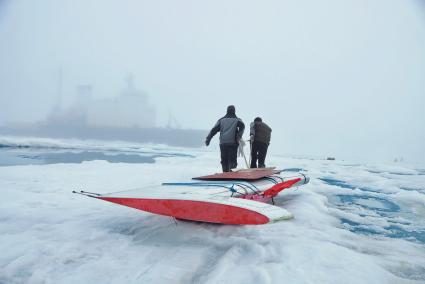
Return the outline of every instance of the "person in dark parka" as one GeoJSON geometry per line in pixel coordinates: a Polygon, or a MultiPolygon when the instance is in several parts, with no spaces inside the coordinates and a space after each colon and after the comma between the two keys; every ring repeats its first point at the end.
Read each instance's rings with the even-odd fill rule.
{"type": "Polygon", "coordinates": [[[219,119],[211,130],[206,138],[205,144],[208,146],[211,140],[216,133],[220,131],[220,140],[221,162],[223,172],[228,172],[232,169],[237,167],[237,152],[239,141],[242,137],[245,127],[245,126],[241,119],[236,116],[235,111],[235,107],[231,105],[227,107],[227,112],[225,116],[219,119]]]}
{"type": "Polygon", "coordinates": [[[258,162],[258,168],[265,168],[265,159],[267,154],[267,150],[270,143],[272,129],[265,123],[264,123],[260,117],[258,117],[250,124],[250,140],[252,144],[251,151],[251,163],[250,168],[257,168],[257,160],[258,162]]]}

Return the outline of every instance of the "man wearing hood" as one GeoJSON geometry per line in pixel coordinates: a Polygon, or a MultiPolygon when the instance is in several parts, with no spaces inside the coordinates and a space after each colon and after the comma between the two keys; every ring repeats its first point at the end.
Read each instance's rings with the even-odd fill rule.
{"type": "Polygon", "coordinates": [[[205,144],[208,146],[213,136],[218,132],[220,132],[220,140],[221,162],[223,172],[228,172],[232,169],[237,167],[237,152],[239,141],[242,137],[244,130],[245,126],[241,119],[236,116],[235,111],[235,107],[231,105],[227,107],[227,112],[225,116],[219,119],[206,138],[205,144]]]}

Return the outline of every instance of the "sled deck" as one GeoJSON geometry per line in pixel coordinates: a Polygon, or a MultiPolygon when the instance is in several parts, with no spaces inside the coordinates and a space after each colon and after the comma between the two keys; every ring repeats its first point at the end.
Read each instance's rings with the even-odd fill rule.
{"type": "Polygon", "coordinates": [[[232,172],[218,173],[211,175],[202,176],[198,177],[194,177],[193,179],[198,180],[207,180],[205,181],[214,180],[240,180],[251,181],[258,180],[265,177],[280,173],[282,171],[271,168],[257,168],[255,169],[246,169],[234,171],[232,172]]]}

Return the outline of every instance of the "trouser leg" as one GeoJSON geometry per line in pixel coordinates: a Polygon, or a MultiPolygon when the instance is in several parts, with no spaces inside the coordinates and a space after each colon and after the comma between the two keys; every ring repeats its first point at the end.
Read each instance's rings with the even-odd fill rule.
{"type": "Polygon", "coordinates": [[[265,160],[267,153],[268,145],[260,142],[258,146],[258,166],[261,168],[265,168],[265,160]]]}
{"type": "Polygon", "coordinates": [[[225,145],[220,145],[221,159],[222,171],[224,172],[228,172],[230,171],[229,162],[228,151],[228,147],[225,145]]]}
{"type": "Polygon", "coordinates": [[[232,169],[236,168],[237,166],[237,153],[238,145],[232,145],[227,149],[229,149],[228,153],[229,157],[229,168],[232,169]]]}
{"type": "Polygon", "coordinates": [[[252,144],[251,153],[251,163],[250,167],[253,168],[257,168],[258,151],[257,142],[254,141],[252,144]]]}

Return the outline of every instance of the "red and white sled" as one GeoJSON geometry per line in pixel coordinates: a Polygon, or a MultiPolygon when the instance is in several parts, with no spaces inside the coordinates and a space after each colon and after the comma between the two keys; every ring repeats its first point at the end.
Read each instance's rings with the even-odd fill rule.
{"type": "Polygon", "coordinates": [[[264,224],[281,220],[291,219],[293,215],[285,209],[269,204],[274,203],[273,198],[285,189],[306,184],[310,179],[303,174],[285,176],[279,171],[272,168],[265,169],[249,169],[226,173],[222,173],[206,176],[197,177],[191,182],[185,182],[165,183],[138,192],[134,190],[130,191],[104,195],[82,191],[78,193],[95,198],[134,208],[156,214],[187,220],[226,224],[264,224]]]}

